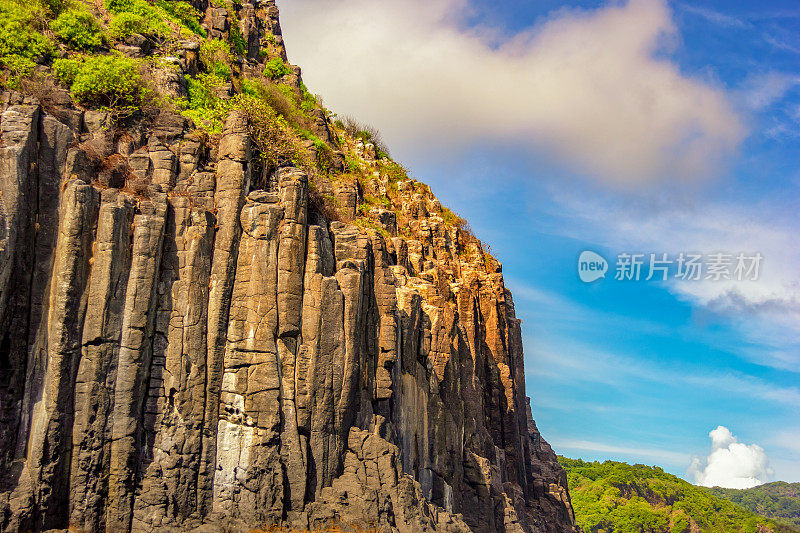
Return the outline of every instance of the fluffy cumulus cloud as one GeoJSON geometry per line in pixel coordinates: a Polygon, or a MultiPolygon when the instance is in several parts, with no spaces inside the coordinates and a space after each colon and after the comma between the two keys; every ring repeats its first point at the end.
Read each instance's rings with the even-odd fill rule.
{"type": "Polygon", "coordinates": [[[696,484],[709,487],[716,486],[728,488],[743,489],[759,485],[767,482],[773,473],[764,450],[758,445],[740,443],[727,427],[719,426],[708,434],[712,441],[712,451],[705,459],[694,457],[687,472],[696,484]]]}
{"type": "Polygon", "coordinates": [[[679,39],[668,8],[664,0],[634,0],[593,10],[563,10],[523,32],[508,37],[499,29],[470,26],[463,18],[469,11],[468,0],[292,0],[281,5],[284,34],[291,60],[303,66],[305,79],[312,90],[323,93],[327,105],[340,114],[353,114],[376,125],[393,145],[405,150],[459,148],[486,141],[521,147],[572,170],[610,182],[626,184],[663,178],[692,179],[713,173],[719,163],[733,152],[744,135],[744,126],[723,90],[681,73],[677,65],[664,57],[679,39]]]}

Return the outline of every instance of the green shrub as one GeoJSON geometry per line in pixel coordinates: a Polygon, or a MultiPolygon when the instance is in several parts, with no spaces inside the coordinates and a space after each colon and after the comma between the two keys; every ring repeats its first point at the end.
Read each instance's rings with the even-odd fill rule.
{"type": "Polygon", "coordinates": [[[132,11],[134,2],[133,0],[105,0],[104,3],[106,9],[114,13],[127,12],[132,11]]]}
{"type": "Polygon", "coordinates": [[[230,81],[232,76],[230,68],[226,63],[217,62],[207,66],[207,72],[217,77],[226,81],[230,81]]]}
{"type": "Polygon", "coordinates": [[[54,50],[53,42],[36,29],[36,24],[42,15],[35,5],[27,5],[11,0],[0,0],[0,67],[7,69],[10,73],[9,85],[15,86],[23,76],[28,75],[40,59],[45,59],[51,55],[54,50]]]}
{"type": "MultiPolygon", "coordinates": [[[[242,92],[259,98],[269,105],[293,127],[299,131],[308,130],[315,120],[310,113],[319,105],[316,98],[308,92],[304,85],[301,85],[301,92],[300,96],[290,87],[281,83],[266,83],[257,81],[247,80],[242,85],[242,92]]],[[[278,60],[276,64],[285,65],[282,61],[278,60]]],[[[268,68],[274,60],[266,64],[268,68]]]]}
{"type": "Polygon", "coordinates": [[[222,40],[218,39],[210,39],[201,43],[200,54],[200,58],[204,63],[215,62],[230,62],[232,58],[229,44],[222,40]]]}
{"type": "Polygon", "coordinates": [[[2,58],[2,66],[8,71],[8,75],[0,79],[0,87],[7,85],[12,88],[16,89],[20,88],[20,84],[23,78],[30,76],[36,64],[29,59],[18,55],[10,55],[2,58]]]}
{"type": "Polygon", "coordinates": [[[231,24],[229,34],[231,43],[237,55],[242,56],[246,54],[247,50],[247,44],[241,31],[237,23],[231,24]]]}
{"type": "Polygon", "coordinates": [[[38,4],[42,9],[47,18],[52,19],[56,17],[64,11],[72,2],[72,0],[39,0],[38,4]]]}
{"type": "Polygon", "coordinates": [[[56,59],[53,63],[53,70],[58,80],[64,85],[70,88],[83,62],[83,58],[63,58],[61,59],[56,59]]]}
{"type": "Polygon", "coordinates": [[[359,173],[361,170],[361,165],[355,160],[350,157],[346,156],[345,159],[345,168],[346,172],[351,173],[359,173]]]}
{"type": "Polygon", "coordinates": [[[145,0],[105,0],[105,5],[108,10],[115,15],[112,24],[114,24],[114,20],[124,13],[135,15],[141,18],[141,20],[130,17],[127,17],[121,21],[116,23],[121,29],[128,25],[135,24],[138,31],[131,31],[127,35],[131,33],[140,33],[162,37],[170,34],[170,29],[166,21],[166,13],[160,8],[151,4],[145,0]]]}
{"type": "Polygon", "coordinates": [[[257,98],[263,101],[267,104],[290,125],[299,130],[309,129],[310,123],[308,117],[298,108],[297,97],[290,87],[280,84],[266,84],[251,80],[247,80],[243,83],[242,92],[249,95],[257,98]]]}
{"type": "Polygon", "coordinates": [[[291,70],[281,58],[273,58],[265,64],[263,75],[270,80],[276,80],[291,73],[291,70]]]}
{"type": "Polygon", "coordinates": [[[230,108],[230,102],[218,98],[217,92],[227,81],[212,73],[202,73],[196,78],[186,75],[188,99],[179,99],[174,102],[180,108],[182,114],[193,121],[196,126],[210,133],[220,133],[230,108]]]}
{"type": "Polygon", "coordinates": [[[447,207],[442,207],[442,217],[445,223],[449,226],[460,227],[464,225],[465,223],[464,219],[447,207]]]}
{"type": "MultiPolygon", "coordinates": [[[[205,37],[207,32],[199,25],[200,15],[188,2],[176,1],[154,0],[153,4],[146,0],[104,0],[107,9],[118,17],[121,13],[136,14],[144,20],[144,25],[137,21],[139,31],[134,31],[130,33],[144,33],[162,37],[169,36],[172,32],[169,23],[176,25],[181,29],[185,37],[190,31],[205,37]]],[[[135,19],[128,18],[128,23],[135,19]]],[[[119,25],[124,26],[120,21],[119,25]]]]}
{"type": "Polygon", "coordinates": [[[390,184],[395,184],[395,188],[398,181],[405,180],[409,179],[408,170],[400,164],[394,161],[388,161],[383,168],[384,172],[387,176],[390,184]]]}
{"type": "Polygon", "coordinates": [[[231,72],[229,64],[232,60],[229,44],[222,40],[212,39],[203,42],[200,48],[199,57],[207,72],[227,81],[231,80],[231,72]]]}
{"type": "Polygon", "coordinates": [[[103,43],[103,34],[101,26],[93,14],[82,8],[72,8],[60,14],[51,24],[51,29],[59,39],[71,47],[80,50],[87,50],[101,46],[103,43]]]}
{"type": "Polygon", "coordinates": [[[290,92],[287,87],[275,85],[266,85],[260,92],[260,96],[280,115],[291,124],[296,126],[302,124],[302,116],[297,108],[290,92]]]}
{"type": "Polygon", "coordinates": [[[115,15],[112,19],[109,25],[109,34],[116,39],[123,39],[133,34],[147,34],[150,27],[146,19],[142,16],[134,13],[126,12],[122,12],[115,15]]]}
{"type": "Polygon", "coordinates": [[[303,169],[310,173],[315,172],[315,164],[310,161],[299,140],[285,120],[276,113],[274,109],[261,99],[247,94],[240,94],[232,100],[233,107],[247,114],[250,134],[256,147],[267,172],[274,170],[283,166],[292,165],[303,169]]]}
{"type": "Polygon", "coordinates": [[[225,80],[213,74],[203,73],[196,78],[188,77],[187,82],[187,89],[190,104],[192,109],[210,108],[216,105],[218,98],[215,92],[224,85],[225,80]]]}
{"type": "Polygon", "coordinates": [[[199,23],[201,16],[199,12],[194,7],[188,3],[183,1],[174,1],[156,0],[155,4],[159,7],[176,22],[197,34],[203,37],[207,36],[206,32],[199,23]]]}
{"type": "Polygon", "coordinates": [[[314,143],[314,147],[316,152],[316,163],[317,169],[323,172],[329,172],[334,164],[333,151],[329,145],[314,134],[307,130],[301,130],[299,133],[300,138],[306,140],[310,140],[314,143]]]}
{"type": "Polygon", "coordinates": [[[260,95],[261,86],[258,82],[248,78],[244,78],[242,81],[242,85],[241,92],[246,95],[257,97],[260,95]]]}
{"type": "Polygon", "coordinates": [[[118,55],[100,55],[86,57],[79,59],[59,59],[54,62],[54,71],[61,82],[69,87],[74,98],[80,103],[107,107],[120,114],[130,113],[138,107],[145,91],[139,71],[139,63],[134,59],[118,55]]]}
{"type": "Polygon", "coordinates": [[[301,108],[304,112],[309,113],[313,111],[317,107],[318,103],[317,97],[310,93],[304,83],[301,83],[301,108]]]}

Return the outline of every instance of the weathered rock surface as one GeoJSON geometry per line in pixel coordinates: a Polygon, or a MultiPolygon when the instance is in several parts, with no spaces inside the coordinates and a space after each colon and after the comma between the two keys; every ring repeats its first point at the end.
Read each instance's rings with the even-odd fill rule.
{"type": "MultiPolygon", "coordinates": [[[[334,524],[386,531],[499,532],[574,532],[565,474],[533,422],[526,392],[520,324],[498,263],[483,253],[480,243],[446,220],[445,211],[427,187],[412,180],[392,181],[376,158],[373,145],[357,149],[375,178],[369,183],[323,180],[312,187],[304,171],[286,166],[264,181],[253,178],[255,156],[245,117],[233,111],[218,139],[200,135],[178,116],[155,123],[149,130],[114,138],[101,127],[80,131],[81,125],[105,120],[96,111],[61,122],[35,100],[5,92],[0,117],[0,531],[247,531],[275,526],[317,530],[334,524]],[[342,220],[332,220],[311,202],[315,190],[331,191],[342,220]],[[107,147],[106,166],[99,169],[77,139],[107,147]],[[361,209],[365,191],[385,199],[386,205],[367,214],[361,209]]],[[[239,23],[248,57],[257,58],[262,28],[271,31],[270,46],[285,58],[274,2],[244,5],[239,23]]],[[[226,9],[208,7],[205,23],[213,35],[223,36],[231,29],[226,9]]],[[[186,44],[182,59],[191,68],[197,49],[186,44]]],[[[322,113],[319,130],[331,131],[322,113]]]]}

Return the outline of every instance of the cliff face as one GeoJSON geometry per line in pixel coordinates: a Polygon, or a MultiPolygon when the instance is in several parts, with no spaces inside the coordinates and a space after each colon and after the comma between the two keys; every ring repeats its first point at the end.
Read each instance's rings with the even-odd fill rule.
{"type": "MultiPolygon", "coordinates": [[[[314,134],[333,149],[331,172],[312,174],[287,162],[274,169],[258,163],[260,150],[247,115],[233,108],[220,135],[205,135],[179,114],[163,113],[153,120],[110,127],[107,113],[78,106],[66,91],[57,88],[38,99],[8,90],[3,94],[0,157],[0,531],[27,531],[69,527],[77,531],[234,530],[274,526],[317,529],[337,523],[390,531],[574,531],[565,474],[534,424],[525,390],[520,322],[498,265],[422,184],[397,172],[398,165],[378,156],[373,145],[349,136],[315,108],[314,134]]],[[[275,4],[264,2],[228,10],[201,4],[209,34],[225,37],[234,23],[248,44],[241,64],[262,67],[261,47],[285,58],[275,4]]],[[[197,60],[190,42],[180,52],[178,66],[186,74],[197,60]]],[[[168,93],[176,77],[156,71],[158,86],[168,93]]],[[[283,75],[286,85],[300,86],[299,68],[283,75]]],[[[321,146],[309,141],[303,148],[316,158],[321,146]]]]}

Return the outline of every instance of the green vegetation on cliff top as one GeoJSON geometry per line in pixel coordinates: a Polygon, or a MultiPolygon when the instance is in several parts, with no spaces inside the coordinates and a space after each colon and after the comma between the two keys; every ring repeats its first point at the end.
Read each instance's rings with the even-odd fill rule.
{"type": "Polygon", "coordinates": [[[559,461],[567,472],[569,488],[577,522],[587,533],[688,533],[697,531],[718,533],[785,532],[800,531],[758,515],[725,499],[715,496],[711,491],[691,484],[656,467],[608,461],[602,462],[588,462],[559,457],[559,461]]]}
{"type": "Polygon", "coordinates": [[[212,134],[221,132],[224,120],[233,108],[245,112],[264,146],[278,147],[266,153],[265,163],[274,166],[287,160],[308,170],[327,171],[331,164],[331,148],[309,131],[317,118],[314,114],[322,106],[300,81],[298,89],[288,86],[282,78],[293,72],[281,57],[269,57],[276,52],[263,49],[260,55],[265,62],[264,74],[246,76],[241,71],[246,45],[238,28],[238,12],[232,2],[218,1],[214,4],[226,7],[232,23],[226,39],[210,39],[201,22],[201,15],[190,3],[173,0],[105,0],[101,3],[78,0],[0,0],[0,86],[45,96],[55,84],[66,87],[77,104],[107,112],[119,126],[127,118],[137,119],[163,111],[179,113],[192,120],[198,128],[212,134]],[[164,95],[154,78],[154,72],[176,67],[176,56],[186,41],[199,44],[198,71],[185,74],[185,96],[164,95]],[[309,140],[315,144],[317,161],[307,161],[302,143],[309,140]],[[138,53],[126,55],[120,52],[131,38],[142,46],[138,53]]]}
{"type": "MultiPolygon", "coordinates": [[[[259,176],[267,176],[280,167],[289,165],[301,168],[309,174],[312,204],[331,218],[339,217],[334,195],[330,194],[330,182],[357,183],[358,203],[352,223],[384,233],[385,229],[379,218],[381,210],[392,210],[403,217],[393,199],[399,196],[398,184],[409,179],[418,190],[430,195],[430,189],[410,178],[405,168],[392,159],[379,131],[350,117],[337,118],[303,83],[298,69],[287,63],[281,40],[269,32],[260,36],[257,52],[249,48],[239,28],[243,12],[237,0],[212,0],[210,5],[227,10],[226,31],[213,30],[191,3],[177,0],[0,0],[0,89],[13,89],[46,103],[66,89],[75,105],[106,114],[106,127],[118,132],[130,127],[145,128],[163,118],[168,122],[180,114],[213,143],[230,113],[235,110],[245,116],[254,146],[259,176]],[[318,194],[318,179],[327,184],[324,195],[318,194]],[[377,184],[376,177],[387,178],[382,190],[377,184]]],[[[459,257],[482,259],[490,271],[499,268],[488,247],[478,241],[465,221],[449,209],[439,208],[444,224],[459,229],[459,257]]],[[[409,228],[398,220],[398,233],[407,235],[409,228]]],[[[108,161],[94,161],[101,166],[108,161]]]]}

